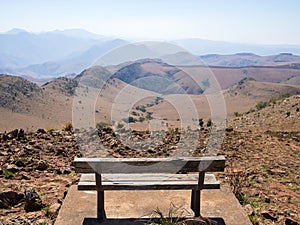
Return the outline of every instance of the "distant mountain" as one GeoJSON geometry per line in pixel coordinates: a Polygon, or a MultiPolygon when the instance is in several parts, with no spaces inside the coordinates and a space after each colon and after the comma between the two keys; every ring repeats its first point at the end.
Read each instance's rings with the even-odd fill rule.
{"type": "Polygon", "coordinates": [[[249,52],[260,55],[274,55],[278,54],[282,52],[286,52],[296,54],[300,54],[300,45],[271,45],[255,44],[239,43],[235,43],[220,41],[213,41],[204,39],[196,38],[191,39],[185,39],[175,40],[171,42],[184,48],[188,51],[196,55],[215,54],[234,54],[240,52],[249,52]]]}
{"type": "MultiPolygon", "coordinates": [[[[95,44],[104,42],[100,40],[88,39],[89,40],[76,37],[67,36],[62,33],[51,32],[47,32],[38,34],[34,33],[30,33],[25,31],[13,30],[7,33],[0,34],[0,53],[4,53],[12,57],[16,57],[28,62],[28,64],[34,64],[61,59],[69,55],[74,52],[79,51],[83,51],[95,44]]],[[[0,65],[1,67],[5,65],[0,65]]]]}
{"type": "Polygon", "coordinates": [[[55,77],[69,75],[67,74],[79,73],[84,69],[92,65],[95,60],[111,50],[129,42],[119,39],[111,39],[79,29],[73,29],[61,31],[55,31],[39,33],[31,33],[21,29],[13,29],[5,33],[0,33],[0,73],[6,73],[29,77],[32,77],[32,80],[48,77],[55,77]]]}
{"type": "Polygon", "coordinates": [[[56,30],[51,33],[58,34],[60,34],[65,36],[70,37],[82,39],[86,39],[91,40],[91,39],[98,40],[107,40],[108,38],[104,36],[89,32],[83,29],[68,29],[64,30],[56,30]]]}
{"type": "Polygon", "coordinates": [[[300,63],[300,56],[291,54],[292,53],[283,53],[276,55],[265,56],[261,56],[251,53],[237,53],[239,54],[227,55],[222,55],[212,54],[200,56],[200,59],[206,64],[210,66],[238,67],[261,66],[277,66],[290,65],[294,63],[300,63]]]}
{"type": "MultiPolygon", "coordinates": [[[[135,43],[131,43],[127,45],[122,46],[112,51],[105,55],[95,62],[96,65],[108,66],[109,65],[116,65],[128,62],[132,62],[137,60],[146,59],[156,59],[161,57],[167,55],[175,54],[179,52],[185,52],[184,49],[176,45],[166,42],[139,42],[135,43]]],[[[167,63],[172,64],[170,61],[167,63]]]]}

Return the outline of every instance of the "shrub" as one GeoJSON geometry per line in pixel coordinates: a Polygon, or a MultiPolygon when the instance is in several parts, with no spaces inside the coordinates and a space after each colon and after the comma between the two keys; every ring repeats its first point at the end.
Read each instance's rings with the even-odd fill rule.
{"type": "Polygon", "coordinates": [[[152,112],[147,112],[146,118],[149,120],[153,119],[152,114],[154,113],[152,112]]]}
{"type": "Polygon", "coordinates": [[[212,120],[210,118],[207,123],[207,127],[211,127],[213,124],[212,120]]]}
{"type": "Polygon", "coordinates": [[[14,173],[11,171],[8,170],[3,173],[6,179],[7,178],[11,178],[12,177],[14,173]]]}
{"type": "Polygon", "coordinates": [[[259,102],[256,106],[257,110],[260,110],[268,106],[269,106],[269,102],[259,102]]]}
{"type": "Polygon", "coordinates": [[[73,129],[73,127],[72,122],[68,122],[63,125],[63,130],[65,131],[69,131],[70,133],[73,129]]]}
{"type": "Polygon", "coordinates": [[[107,123],[102,121],[96,124],[96,128],[101,130],[102,129],[111,126],[107,123]]]}
{"type": "Polygon", "coordinates": [[[234,112],[235,117],[239,117],[243,115],[238,112],[234,112]]]}
{"type": "Polygon", "coordinates": [[[140,115],[136,112],[134,110],[131,114],[134,116],[138,116],[140,115]]]}
{"type": "Polygon", "coordinates": [[[202,128],[204,126],[204,122],[202,118],[200,118],[199,121],[199,126],[202,128]]]}
{"type": "Polygon", "coordinates": [[[128,123],[135,123],[137,120],[136,119],[132,117],[128,117],[128,123]]]}
{"type": "Polygon", "coordinates": [[[137,106],[136,109],[137,110],[144,112],[146,112],[146,110],[145,106],[141,105],[142,106],[137,106]]]}
{"type": "Polygon", "coordinates": [[[124,127],[124,124],[122,123],[118,123],[117,126],[118,129],[120,129],[124,127]]]}

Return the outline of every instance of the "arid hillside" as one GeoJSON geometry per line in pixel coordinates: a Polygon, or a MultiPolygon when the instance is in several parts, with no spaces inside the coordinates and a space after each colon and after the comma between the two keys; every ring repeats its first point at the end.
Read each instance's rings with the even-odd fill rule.
{"type": "Polygon", "coordinates": [[[136,129],[148,129],[150,120],[157,119],[171,127],[180,126],[180,116],[170,99],[178,105],[185,105],[187,98],[191,99],[197,110],[198,117],[209,121],[211,114],[211,109],[209,105],[209,94],[220,92],[223,93],[227,114],[230,117],[238,113],[246,112],[255,107],[260,102],[268,101],[272,98],[278,98],[283,95],[299,93],[300,89],[298,85],[299,70],[287,68],[220,68],[188,67],[176,67],[152,60],[144,60],[115,69],[111,68],[107,69],[99,66],[89,68],[74,78],[59,78],[40,86],[19,77],[0,75],[0,109],[3,120],[0,121],[0,131],[11,130],[17,128],[21,128],[31,131],[41,128],[60,128],[67,122],[72,121],[72,111],[78,102],[94,107],[95,125],[100,122],[113,123],[124,122],[132,116],[130,126],[136,129]],[[79,99],[79,84],[86,87],[85,99],[79,99]],[[126,104],[116,104],[121,98],[128,99],[126,104]],[[119,118],[113,118],[118,112],[123,115],[119,118]],[[94,93],[92,98],[90,93],[94,93]]]}
{"type": "MultiPolygon", "coordinates": [[[[28,225],[42,223],[49,225],[54,222],[59,208],[70,185],[78,181],[78,177],[74,175],[74,169],[71,163],[74,157],[82,154],[91,156],[104,147],[106,153],[118,157],[167,157],[178,149],[181,135],[189,135],[191,131],[170,128],[166,131],[161,131],[154,134],[149,131],[131,131],[120,127],[115,130],[104,124],[98,128],[90,130],[83,135],[88,135],[89,142],[84,144],[90,152],[82,151],[81,144],[74,139],[81,140],[80,134],[70,132],[72,126],[65,126],[65,131],[41,129],[35,132],[24,132],[20,130],[15,130],[8,133],[0,133],[0,180],[1,184],[0,203],[4,209],[0,212],[0,224],[24,224],[28,225]],[[35,190],[39,196],[38,205],[34,212],[26,212],[24,190],[35,190]],[[156,142],[156,137],[160,137],[161,142],[156,142]]],[[[300,148],[299,113],[297,109],[300,104],[300,97],[296,95],[266,104],[263,108],[258,108],[228,121],[227,128],[224,134],[221,147],[217,153],[226,156],[226,169],[224,174],[219,175],[223,185],[230,185],[233,191],[247,212],[253,224],[279,225],[294,224],[300,224],[300,193],[299,154],[300,148]],[[265,118],[271,118],[277,126],[270,126],[263,130],[265,118]],[[289,117],[286,112],[290,112],[289,117]]],[[[214,125],[204,122],[197,136],[191,136],[196,143],[195,149],[189,148],[189,142],[184,143],[194,156],[201,156],[206,152],[208,143],[211,137],[211,130],[214,125]]]]}

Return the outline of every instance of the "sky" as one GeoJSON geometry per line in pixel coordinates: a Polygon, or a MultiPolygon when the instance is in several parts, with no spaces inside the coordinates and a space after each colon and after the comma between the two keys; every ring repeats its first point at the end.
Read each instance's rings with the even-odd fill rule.
{"type": "Polygon", "coordinates": [[[231,42],[265,44],[281,44],[300,45],[300,0],[178,0],[62,0],[0,0],[1,11],[0,16],[0,32],[5,32],[14,28],[19,28],[34,32],[80,28],[99,34],[107,36],[139,40],[172,40],[186,38],[198,38],[231,42]]]}

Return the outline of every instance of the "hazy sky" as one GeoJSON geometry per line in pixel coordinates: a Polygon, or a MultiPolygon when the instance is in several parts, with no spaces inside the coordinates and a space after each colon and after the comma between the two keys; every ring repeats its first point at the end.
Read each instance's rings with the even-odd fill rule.
{"type": "Polygon", "coordinates": [[[196,0],[110,0],[105,1],[95,0],[0,0],[1,11],[0,16],[0,32],[4,32],[14,28],[20,28],[35,32],[59,29],[82,28],[95,33],[124,38],[133,38],[149,40],[154,39],[161,39],[166,40],[184,38],[202,38],[206,39],[248,43],[283,44],[300,44],[300,0],[196,0]]]}

